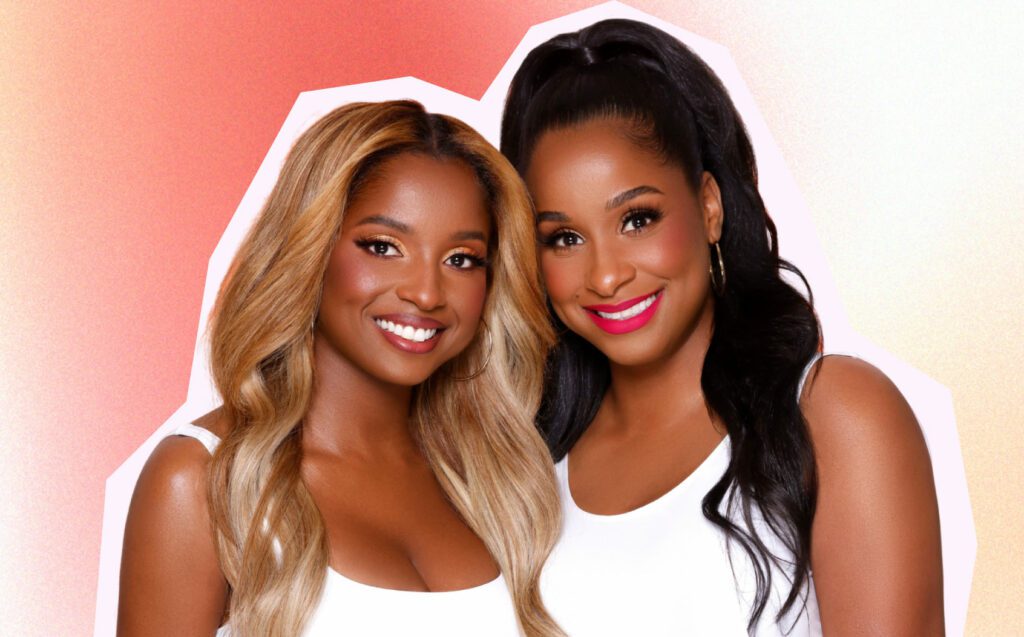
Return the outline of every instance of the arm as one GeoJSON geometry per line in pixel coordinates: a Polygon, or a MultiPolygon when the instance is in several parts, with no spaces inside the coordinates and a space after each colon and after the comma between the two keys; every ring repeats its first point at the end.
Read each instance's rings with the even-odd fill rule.
{"type": "Polygon", "coordinates": [[[944,631],[941,552],[938,510],[929,455],[918,423],[900,392],[879,370],[858,359],[835,356],[824,358],[800,400],[815,450],[819,482],[817,509],[812,528],[811,562],[824,635],[864,635],[909,636],[942,635],[944,631]]]}
{"type": "Polygon", "coordinates": [[[206,499],[206,473],[210,456],[198,441],[182,437],[169,437],[159,444],[143,469],[132,498],[125,531],[121,569],[117,637],[176,635],[213,635],[221,623],[227,600],[227,584],[219,568],[206,499]]]}

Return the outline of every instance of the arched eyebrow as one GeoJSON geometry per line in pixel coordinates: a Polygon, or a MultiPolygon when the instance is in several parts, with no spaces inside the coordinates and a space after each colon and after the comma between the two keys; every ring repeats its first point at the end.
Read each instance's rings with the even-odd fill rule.
{"type": "Polygon", "coordinates": [[[620,206],[632,199],[645,194],[664,194],[661,190],[649,185],[641,185],[622,192],[616,195],[607,201],[605,205],[606,210],[611,210],[620,206]]]}
{"type": "Polygon", "coordinates": [[[363,219],[358,222],[356,226],[375,224],[386,226],[406,234],[411,234],[412,230],[411,227],[404,223],[386,216],[379,215],[375,215],[363,219]]]}
{"type": "Polygon", "coordinates": [[[451,238],[456,241],[466,241],[477,240],[484,243],[487,243],[487,237],[483,232],[477,231],[460,231],[453,234],[451,238]]]}
{"type": "Polygon", "coordinates": [[[536,223],[553,222],[565,223],[569,222],[569,216],[562,212],[552,211],[538,211],[535,218],[536,223]]]}
{"type": "MultiPolygon", "coordinates": [[[[358,226],[376,224],[385,226],[396,230],[402,233],[410,235],[415,234],[414,230],[408,225],[404,223],[389,217],[381,215],[375,215],[363,219],[354,225],[358,226]]],[[[487,244],[487,237],[483,232],[472,230],[455,231],[450,238],[455,241],[464,241],[477,240],[487,244]]]]}
{"type": "MultiPolygon", "coordinates": [[[[607,201],[605,205],[605,210],[612,210],[635,198],[645,194],[665,194],[660,190],[654,186],[646,185],[641,185],[622,192],[616,195],[607,201]]],[[[538,211],[536,215],[536,223],[553,222],[566,223],[570,221],[569,216],[563,212],[553,211],[538,211]]]]}

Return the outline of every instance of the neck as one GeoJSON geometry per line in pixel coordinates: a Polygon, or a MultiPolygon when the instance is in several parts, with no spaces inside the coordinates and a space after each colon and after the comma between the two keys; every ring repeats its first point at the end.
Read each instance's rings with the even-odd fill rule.
{"type": "Polygon", "coordinates": [[[389,384],[368,375],[336,352],[323,338],[316,336],[314,342],[315,377],[316,381],[303,430],[303,448],[307,451],[317,451],[331,454],[352,453],[376,456],[407,453],[415,449],[416,445],[408,425],[413,387],[389,384]]]}

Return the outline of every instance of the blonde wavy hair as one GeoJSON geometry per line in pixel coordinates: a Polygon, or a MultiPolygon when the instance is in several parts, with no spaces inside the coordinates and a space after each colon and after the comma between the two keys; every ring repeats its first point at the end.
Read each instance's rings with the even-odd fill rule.
{"type": "Polygon", "coordinates": [[[326,115],[299,138],[289,155],[269,199],[236,256],[216,302],[211,327],[211,368],[231,428],[212,459],[208,496],[221,567],[230,587],[228,613],[233,633],[244,635],[299,635],[319,599],[328,565],[328,547],[323,520],[300,475],[302,425],[315,383],[314,329],[327,262],[347,207],[358,188],[381,162],[405,151],[464,161],[473,168],[487,192],[496,241],[488,274],[489,288],[480,332],[461,354],[438,370],[414,392],[410,425],[448,499],[487,547],[507,580],[521,629],[528,636],[564,635],[543,607],[537,579],[559,531],[560,513],[550,456],[532,421],[539,403],[545,354],[553,342],[534,258],[535,234],[529,198],[514,168],[474,130],[454,118],[428,113],[415,101],[348,104],[326,115]]]}

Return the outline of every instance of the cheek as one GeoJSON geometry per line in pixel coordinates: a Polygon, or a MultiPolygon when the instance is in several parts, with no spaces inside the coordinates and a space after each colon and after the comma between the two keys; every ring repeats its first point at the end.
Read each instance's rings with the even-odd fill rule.
{"type": "Polygon", "coordinates": [[[677,217],[673,219],[667,219],[657,234],[644,241],[642,249],[634,251],[635,263],[644,270],[661,278],[672,279],[682,277],[699,276],[706,268],[706,259],[707,249],[702,229],[695,224],[687,223],[677,217]]]}
{"type": "Polygon", "coordinates": [[[563,256],[558,256],[549,251],[545,251],[541,255],[539,262],[544,285],[552,306],[559,319],[568,326],[574,325],[574,314],[570,308],[576,304],[576,299],[584,280],[584,260],[581,255],[563,256]]]}
{"type": "Polygon", "coordinates": [[[486,300],[488,291],[486,274],[482,271],[464,280],[457,281],[450,287],[449,302],[457,307],[460,321],[468,325],[475,326],[480,320],[486,300]]]}
{"type": "Polygon", "coordinates": [[[322,299],[322,311],[350,303],[364,304],[391,285],[389,269],[353,249],[346,248],[336,248],[330,257],[324,283],[322,299]]]}
{"type": "Polygon", "coordinates": [[[581,268],[582,259],[567,257],[557,256],[550,251],[546,251],[541,254],[539,262],[544,283],[548,295],[554,305],[570,302],[575,298],[576,293],[582,282],[584,274],[581,268]]]}

